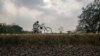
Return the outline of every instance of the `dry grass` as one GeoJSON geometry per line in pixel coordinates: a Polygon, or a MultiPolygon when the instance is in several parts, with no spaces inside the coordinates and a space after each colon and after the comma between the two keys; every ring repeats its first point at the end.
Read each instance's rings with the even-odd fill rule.
{"type": "Polygon", "coordinates": [[[76,34],[78,35],[74,34],[73,35],[63,34],[21,34],[19,35],[0,35],[0,46],[9,45],[100,45],[100,34],[76,34]]]}

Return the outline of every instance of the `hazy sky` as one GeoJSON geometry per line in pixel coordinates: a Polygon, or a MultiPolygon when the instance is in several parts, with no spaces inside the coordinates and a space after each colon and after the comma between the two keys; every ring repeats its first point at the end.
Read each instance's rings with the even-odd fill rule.
{"type": "Polygon", "coordinates": [[[45,25],[51,27],[55,33],[56,32],[57,32],[59,27],[62,26],[64,29],[64,31],[73,30],[75,29],[78,23],[78,20],[80,20],[76,17],[80,15],[82,10],[80,9],[85,6],[93,0],[0,0],[0,23],[14,24],[14,23],[19,25],[23,27],[25,31],[26,30],[32,30],[32,25],[35,21],[39,20],[41,24],[42,23],[45,23],[45,25]]]}

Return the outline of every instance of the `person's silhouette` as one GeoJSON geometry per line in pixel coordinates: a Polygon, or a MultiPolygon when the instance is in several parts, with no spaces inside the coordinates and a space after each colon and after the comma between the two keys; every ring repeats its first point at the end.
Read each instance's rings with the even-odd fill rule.
{"type": "Polygon", "coordinates": [[[33,32],[35,33],[39,33],[39,21],[36,21],[33,25],[33,32]]]}

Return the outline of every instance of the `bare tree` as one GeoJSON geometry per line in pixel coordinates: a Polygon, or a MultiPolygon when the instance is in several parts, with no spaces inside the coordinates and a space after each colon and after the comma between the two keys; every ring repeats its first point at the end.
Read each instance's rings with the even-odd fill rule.
{"type": "Polygon", "coordinates": [[[62,26],[60,26],[58,30],[59,30],[59,33],[63,33],[63,29],[64,30],[62,26]]]}

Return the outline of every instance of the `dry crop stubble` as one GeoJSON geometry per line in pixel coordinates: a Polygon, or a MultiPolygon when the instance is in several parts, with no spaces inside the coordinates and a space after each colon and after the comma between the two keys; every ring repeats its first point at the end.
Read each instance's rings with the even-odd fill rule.
{"type": "Polygon", "coordinates": [[[65,34],[23,34],[15,35],[17,34],[13,35],[15,34],[11,35],[0,35],[0,43],[1,47],[3,45],[27,45],[25,44],[32,45],[100,45],[100,34],[75,34],[71,35],[65,34]]]}

